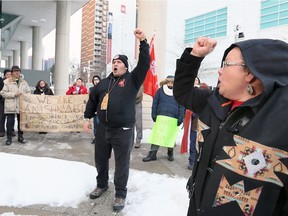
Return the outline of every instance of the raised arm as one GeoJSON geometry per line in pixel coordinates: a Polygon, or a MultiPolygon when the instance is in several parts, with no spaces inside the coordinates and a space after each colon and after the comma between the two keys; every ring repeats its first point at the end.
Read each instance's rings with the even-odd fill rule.
{"type": "Polygon", "coordinates": [[[138,28],[136,28],[134,32],[135,37],[140,41],[139,56],[137,65],[133,71],[132,72],[132,76],[135,81],[137,86],[140,88],[140,87],[144,81],[148,70],[149,70],[150,64],[149,45],[147,42],[145,34],[142,29],[138,28]]]}
{"type": "Polygon", "coordinates": [[[217,44],[215,40],[208,38],[200,37],[195,43],[193,48],[186,48],[183,53],[180,59],[177,60],[176,65],[175,79],[174,84],[173,93],[176,101],[187,109],[194,111],[196,113],[200,113],[203,108],[206,104],[208,98],[211,92],[209,89],[203,89],[194,87],[194,81],[198,74],[198,70],[204,57],[213,51],[217,44]]]}

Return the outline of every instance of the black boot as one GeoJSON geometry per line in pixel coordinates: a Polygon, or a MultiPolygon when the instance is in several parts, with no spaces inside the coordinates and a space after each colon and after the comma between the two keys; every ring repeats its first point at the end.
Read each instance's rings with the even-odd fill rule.
{"type": "Polygon", "coordinates": [[[149,151],[148,155],[144,158],[143,157],[143,162],[147,162],[157,160],[157,155],[156,157],[157,151],[149,151]]]}
{"type": "Polygon", "coordinates": [[[167,153],[169,162],[170,161],[174,161],[173,150],[173,148],[168,148],[168,152],[167,153]]]}
{"type": "Polygon", "coordinates": [[[95,144],[96,143],[96,139],[94,138],[91,142],[91,144],[95,144]]]}
{"type": "Polygon", "coordinates": [[[25,142],[27,141],[23,138],[23,134],[18,134],[18,142],[22,143],[23,144],[27,143],[25,142]]]}
{"type": "Polygon", "coordinates": [[[7,136],[6,146],[7,145],[11,145],[12,143],[12,136],[11,135],[7,136]]]}

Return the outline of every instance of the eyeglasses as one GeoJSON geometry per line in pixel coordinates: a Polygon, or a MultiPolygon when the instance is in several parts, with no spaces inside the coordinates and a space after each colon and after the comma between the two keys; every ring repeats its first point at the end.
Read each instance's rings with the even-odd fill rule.
{"type": "Polygon", "coordinates": [[[246,66],[246,64],[242,63],[237,63],[225,61],[222,62],[222,67],[226,68],[224,67],[235,66],[246,66]]]}

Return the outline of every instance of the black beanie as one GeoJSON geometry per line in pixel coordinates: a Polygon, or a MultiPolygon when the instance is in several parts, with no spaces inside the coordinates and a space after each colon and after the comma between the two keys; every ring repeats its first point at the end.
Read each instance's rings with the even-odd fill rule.
{"type": "Polygon", "coordinates": [[[128,57],[125,55],[121,55],[119,54],[117,55],[113,58],[113,61],[118,59],[122,61],[128,70],[128,57]]]}
{"type": "Polygon", "coordinates": [[[4,77],[5,76],[7,72],[11,72],[10,69],[5,69],[3,73],[4,73],[4,77]]]}

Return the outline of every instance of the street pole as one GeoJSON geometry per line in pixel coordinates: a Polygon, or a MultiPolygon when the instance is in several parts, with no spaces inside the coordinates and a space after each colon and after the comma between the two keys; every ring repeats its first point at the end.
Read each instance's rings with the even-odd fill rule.
{"type": "Polygon", "coordinates": [[[87,83],[90,82],[90,68],[91,70],[90,65],[90,61],[88,61],[88,65],[87,70],[88,68],[87,75],[87,83]]]}

